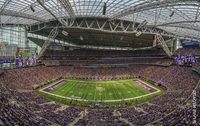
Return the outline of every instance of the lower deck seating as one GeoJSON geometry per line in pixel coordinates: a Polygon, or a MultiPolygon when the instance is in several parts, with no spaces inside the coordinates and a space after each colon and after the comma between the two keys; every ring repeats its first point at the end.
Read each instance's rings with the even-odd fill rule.
{"type": "MultiPolygon", "coordinates": [[[[200,93],[199,79],[199,75],[195,73],[188,67],[172,66],[166,67],[135,65],[127,69],[123,68],[115,69],[73,69],[72,67],[62,66],[51,67],[39,66],[28,68],[14,69],[5,71],[0,77],[0,123],[10,126],[13,125],[31,125],[35,126],[42,125],[40,126],[51,125],[67,125],[79,118],[79,120],[74,124],[78,126],[87,125],[117,125],[121,126],[128,125],[127,121],[135,125],[143,125],[151,123],[152,124],[158,125],[162,124],[167,126],[170,125],[193,125],[193,113],[191,113],[192,105],[192,97],[190,97],[195,88],[197,99],[199,99],[200,93]],[[162,79],[167,89],[164,95],[147,103],[124,109],[110,110],[89,110],[81,108],[68,107],[51,101],[38,94],[32,90],[32,86],[44,83],[53,79],[61,77],[61,76],[65,77],[94,79],[99,78],[119,78],[138,77],[140,76],[152,81],[157,82],[162,79]],[[82,119],[80,118],[82,114],[80,113],[85,113],[82,119]],[[118,113],[117,115],[113,113],[118,113]]],[[[199,118],[199,113],[197,110],[197,119],[199,118]]],[[[199,120],[197,120],[197,126],[200,124],[199,120]]]]}

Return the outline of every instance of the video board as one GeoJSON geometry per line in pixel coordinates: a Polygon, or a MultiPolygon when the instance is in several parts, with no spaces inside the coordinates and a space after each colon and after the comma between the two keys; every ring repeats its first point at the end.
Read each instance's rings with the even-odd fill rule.
{"type": "Polygon", "coordinates": [[[26,67],[33,66],[37,65],[37,55],[36,51],[30,48],[18,48],[18,52],[16,54],[16,62],[18,67],[26,67]]]}

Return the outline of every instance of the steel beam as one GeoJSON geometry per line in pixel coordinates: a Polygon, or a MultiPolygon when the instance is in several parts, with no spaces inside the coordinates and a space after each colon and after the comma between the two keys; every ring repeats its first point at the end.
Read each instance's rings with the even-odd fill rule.
{"type": "Polygon", "coordinates": [[[68,1],[70,0],[58,0],[58,1],[61,5],[67,12],[69,14],[70,18],[75,18],[75,14],[72,7],[70,2],[68,1]]]}
{"type": "Polygon", "coordinates": [[[193,23],[200,22],[200,20],[189,20],[191,21],[186,20],[188,21],[183,21],[169,22],[161,24],[153,25],[147,25],[150,26],[154,26],[152,27],[159,26],[166,26],[176,24],[189,23],[193,23]]]}
{"type": "Polygon", "coordinates": [[[165,41],[161,35],[159,34],[157,34],[157,37],[156,37],[161,46],[167,55],[170,57],[172,56],[172,54],[167,45],[165,41]]]}
{"type": "Polygon", "coordinates": [[[59,19],[45,6],[43,1],[39,0],[36,1],[48,12],[57,20],[59,19]]]}
{"type": "Polygon", "coordinates": [[[8,5],[11,0],[6,0],[2,6],[1,5],[0,12],[0,16],[3,10],[4,12],[5,7],[8,5]]]}
{"type": "MultiPolygon", "coordinates": [[[[195,21],[198,19],[198,16],[199,16],[199,5],[196,12],[195,21]]],[[[200,5],[200,4],[199,4],[200,5]]]]}
{"type": "Polygon", "coordinates": [[[137,12],[141,12],[145,10],[148,10],[158,8],[172,6],[177,6],[186,5],[184,6],[188,5],[199,6],[195,4],[191,4],[191,2],[197,2],[197,0],[161,0],[163,1],[158,1],[150,2],[146,3],[133,6],[130,7],[124,10],[123,10],[112,16],[112,18],[119,18],[132,14],[137,12]],[[189,2],[188,3],[184,3],[185,2],[189,2]],[[183,2],[183,3],[179,3],[182,2],[183,2]]]}
{"type": "MultiPolygon", "coordinates": [[[[67,22],[63,24],[66,24],[62,26],[59,26],[59,28],[69,28],[86,29],[95,30],[110,33],[110,32],[115,33],[135,33],[139,32],[149,34],[158,34],[156,33],[162,34],[162,35],[171,37],[175,35],[170,33],[169,33],[165,31],[154,27],[150,27],[146,26],[139,29],[138,30],[136,26],[135,28],[135,22],[126,22],[119,20],[116,21],[118,22],[113,23],[113,20],[105,19],[103,22],[102,19],[100,23],[100,21],[96,19],[92,19],[88,20],[84,18],[76,20],[77,19],[77,17],[73,23],[68,23],[68,22],[72,21],[70,19],[66,19],[65,22],[67,22]],[[96,24],[98,25],[94,25],[94,23],[96,24]]],[[[45,28],[52,28],[56,26],[51,26],[47,24],[45,28]]],[[[37,29],[33,29],[31,27],[29,32],[33,32],[31,30],[35,31],[36,30],[37,32],[37,29]]]]}
{"type": "Polygon", "coordinates": [[[47,39],[44,43],[40,52],[38,56],[38,58],[42,57],[44,53],[50,44],[52,40],[54,40],[58,33],[58,29],[59,28],[55,27],[51,30],[50,34],[49,34],[47,39]]]}
{"type": "Polygon", "coordinates": [[[10,10],[6,10],[4,9],[1,13],[1,15],[11,16],[24,18],[28,19],[37,20],[35,21],[45,22],[45,20],[39,17],[38,17],[24,13],[20,12],[18,12],[10,10]]]}
{"type": "MultiPolygon", "coordinates": [[[[75,47],[82,48],[93,49],[97,49],[112,50],[130,50],[134,51],[139,50],[143,50],[152,49],[153,47],[152,46],[146,47],[137,48],[127,47],[116,47],[102,46],[97,46],[83,45],[78,45],[74,43],[70,42],[65,42],[61,44],[65,45],[63,46],[75,47]]],[[[36,42],[37,40],[41,42],[41,41],[41,39],[39,39],[36,37],[37,38],[33,37],[28,37],[28,38],[36,43],[38,42],[36,42]]],[[[42,40],[43,41],[47,41],[46,40],[42,40]]],[[[44,45],[43,43],[44,43],[46,42],[41,43],[43,44],[44,45]]]]}
{"type": "Polygon", "coordinates": [[[200,31],[200,28],[189,25],[181,24],[174,24],[170,25],[167,25],[167,27],[171,27],[182,28],[191,30],[200,31]]]}

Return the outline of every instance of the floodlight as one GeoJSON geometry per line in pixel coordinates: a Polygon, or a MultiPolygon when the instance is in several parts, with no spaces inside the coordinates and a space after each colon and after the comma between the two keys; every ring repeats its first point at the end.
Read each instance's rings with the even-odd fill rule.
{"type": "Polygon", "coordinates": [[[80,40],[84,41],[82,40],[84,40],[83,36],[80,36],[80,40]]]}
{"type": "Polygon", "coordinates": [[[63,30],[62,33],[63,35],[68,36],[69,34],[67,31],[63,30]]]}
{"type": "Polygon", "coordinates": [[[138,37],[143,33],[140,31],[136,33],[136,37],[138,37]]]}

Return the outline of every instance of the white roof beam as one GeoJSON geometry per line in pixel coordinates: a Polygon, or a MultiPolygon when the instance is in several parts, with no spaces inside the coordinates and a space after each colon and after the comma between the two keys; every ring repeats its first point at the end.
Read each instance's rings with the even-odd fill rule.
{"type": "Polygon", "coordinates": [[[24,13],[20,12],[18,12],[10,10],[6,10],[4,9],[1,13],[1,15],[11,16],[25,18],[34,20],[42,22],[45,22],[45,20],[39,17],[38,17],[24,13]]]}
{"type": "MultiPolygon", "coordinates": [[[[119,18],[132,14],[137,12],[141,12],[145,10],[148,10],[158,8],[172,6],[178,5],[176,6],[185,5],[191,4],[192,1],[195,1],[196,3],[196,0],[161,0],[163,1],[158,1],[150,2],[149,0],[148,4],[146,1],[144,4],[140,4],[138,5],[132,6],[112,16],[112,18],[119,18]],[[184,3],[180,4],[180,2],[188,2],[188,4],[184,3]]],[[[196,6],[194,5],[198,6],[199,5],[193,4],[192,5],[196,6]]]]}
{"type": "Polygon", "coordinates": [[[68,1],[70,0],[58,0],[58,1],[61,5],[67,12],[71,18],[75,18],[75,14],[70,2],[68,1]]]}
{"type": "Polygon", "coordinates": [[[6,0],[2,6],[1,5],[0,11],[0,15],[2,12],[9,3],[11,0],[6,0]]]}

